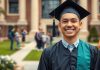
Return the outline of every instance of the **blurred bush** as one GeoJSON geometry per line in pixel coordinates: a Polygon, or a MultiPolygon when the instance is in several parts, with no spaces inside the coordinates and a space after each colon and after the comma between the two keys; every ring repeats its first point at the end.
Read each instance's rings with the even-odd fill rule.
{"type": "Polygon", "coordinates": [[[99,38],[97,31],[95,27],[92,27],[90,31],[89,30],[88,42],[98,42],[99,38]]]}

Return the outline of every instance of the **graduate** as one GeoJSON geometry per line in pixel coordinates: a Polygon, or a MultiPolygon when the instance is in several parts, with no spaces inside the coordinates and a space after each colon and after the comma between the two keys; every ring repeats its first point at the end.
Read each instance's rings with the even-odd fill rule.
{"type": "Polygon", "coordinates": [[[100,53],[98,49],[94,46],[91,45],[86,42],[83,41],[78,38],[78,34],[81,28],[82,28],[82,24],[85,24],[81,22],[81,20],[90,14],[90,13],[80,6],[71,0],[67,0],[50,13],[51,16],[55,16],[56,19],[59,20],[59,24],[58,25],[61,31],[63,36],[62,35],[62,39],[51,47],[45,49],[42,54],[40,60],[38,68],[38,70],[100,70],[100,53]]]}

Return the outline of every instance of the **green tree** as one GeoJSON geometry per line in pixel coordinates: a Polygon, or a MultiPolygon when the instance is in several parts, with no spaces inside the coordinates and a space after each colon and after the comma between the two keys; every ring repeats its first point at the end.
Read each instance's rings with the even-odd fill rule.
{"type": "Polygon", "coordinates": [[[94,27],[92,27],[89,33],[88,40],[90,42],[98,42],[98,38],[99,38],[95,25],[94,27]]]}

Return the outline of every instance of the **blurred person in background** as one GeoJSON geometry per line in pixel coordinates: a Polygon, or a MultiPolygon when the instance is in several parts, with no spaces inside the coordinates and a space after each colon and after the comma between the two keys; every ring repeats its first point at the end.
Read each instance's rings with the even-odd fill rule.
{"type": "Polygon", "coordinates": [[[36,45],[37,49],[41,49],[43,46],[44,45],[42,37],[43,32],[42,28],[39,28],[39,31],[35,33],[35,37],[36,45]]]}
{"type": "Polygon", "coordinates": [[[14,46],[12,45],[14,45],[15,33],[15,28],[13,26],[9,26],[8,29],[8,38],[10,41],[10,50],[13,50],[14,46]]]}
{"type": "Polygon", "coordinates": [[[21,36],[22,34],[22,47],[26,46],[24,45],[26,41],[26,37],[27,33],[26,29],[22,29],[21,36]]]}
{"type": "Polygon", "coordinates": [[[19,30],[18,28],[15,32],[15,40],[17,45],[17,49],[20,49],[21,45],[20,42],[20,38],[21,36],[19,32],[19,30]]]}

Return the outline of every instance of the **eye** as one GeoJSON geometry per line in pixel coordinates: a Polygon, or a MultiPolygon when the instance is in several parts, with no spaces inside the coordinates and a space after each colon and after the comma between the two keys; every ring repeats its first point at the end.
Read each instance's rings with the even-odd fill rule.
{"type": "Polygon", "coordinates": [[[73,23],[75,23],[79,21],[79,20],[75,18],[73,18],[69,20],[73,23]]]}
{"type": "Polygon", "coordinates": [[[63,22],[64,24],[69,22],[69,20],[62,20],[62,24],[63,22]]]}

